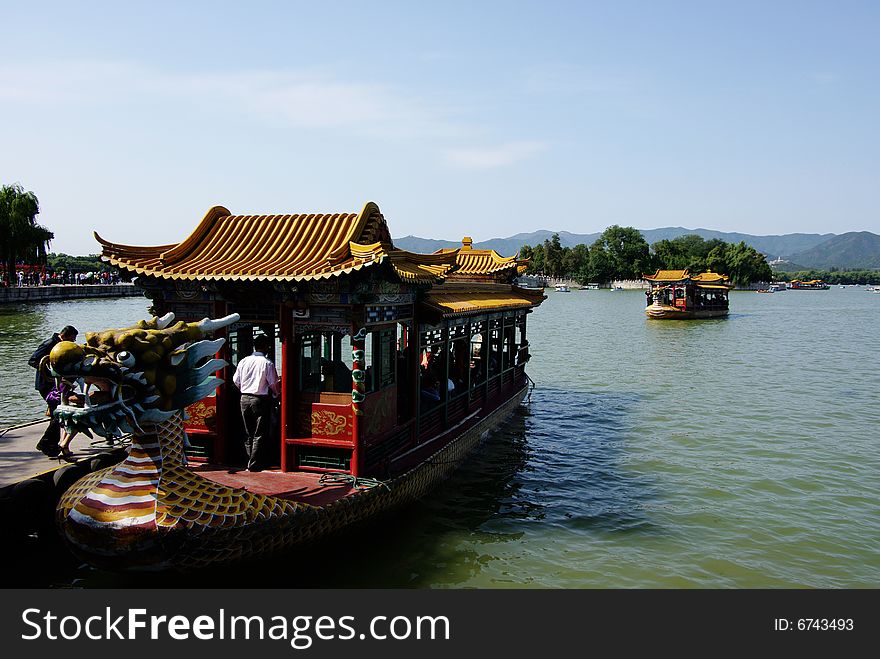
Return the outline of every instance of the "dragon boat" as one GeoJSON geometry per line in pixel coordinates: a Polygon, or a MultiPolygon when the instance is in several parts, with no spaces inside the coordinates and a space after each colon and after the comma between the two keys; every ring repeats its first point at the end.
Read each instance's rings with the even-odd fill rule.
{"type": "Polygon", "coordinates": [[[823,281],[817,279],[805,281],[795,279],[788,283],[788,288],[791,290],[829,290],[830,286],[823,281]]]}
{"type": "Polygon", "coordinates": [[[277,554],[327,536],[425,495],[456,468],[489,431],[504,421],[521,403],[528,392],[526,316],[546,298],[541,290],[522,289],[511,283],[525,270],[526,261],[474,248],[467,237],[459,248],[420,255],[395,248],[386,222],[377,205],[369,201],[359,213],[238,216],[221,207],[212,207],[185,241],[151,248],[114,244],[96,236],[105,261],[130,274],[151,301],[151,318],[132,327],[88,333],[84,344],[58,343],[47,358],[52,375],[78,383],[79,396],[63,401],[55,412],[68,429],[111,437],[131,432],[131,446],[123,462],[79,479],[61,498],[56,512],[59,529],[74,553],[95,566],[112,569],[191,569],[277,554]],[[239,360],[250,354],[259,334],[274,340],[268,355],[281,374],[281,391],[273,437],[262,472],[245,470],[244,436],[236,389],[229,384],[239,360]]]}
{"type": "Polygon", "coordinates": [[[649,283],[652,302],[647,305],[645,312],[648,318],[661,320],[676,319],[702,319],[728,316],[729,311],[729,302],[728,295],[731,287],[728,283],[729,277],[709,271],[692,276],[688,270],[658,270],[652,275],[644,275],[643,279],[649,283]]]}

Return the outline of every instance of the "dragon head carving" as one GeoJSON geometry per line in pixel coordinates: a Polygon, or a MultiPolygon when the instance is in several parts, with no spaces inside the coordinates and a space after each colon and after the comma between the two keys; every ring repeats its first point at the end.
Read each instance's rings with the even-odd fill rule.
{"type": "Polygon", "coordinates": [[[226,341],[222,338],[211,340],[207,338],[212,332],[240,320],[236,313],[218,320],[205,319],[194,323],[180,321],[173,324],[174,315],[170,313],[162,317],[139,321],[134,327],[87,333],[85,344],[63,341],[56,344],[45,359],[51,376],[74,383],[73,387],[65,388],[55,414],[69,432],[81,432],[91,437],[91,430],[109,439],[127,432],[143,432],[141,425],[160,423],[188,405],[211,393],[223,381],[212,374],[227,365],[225,360],[212,358],[226,341]]]}

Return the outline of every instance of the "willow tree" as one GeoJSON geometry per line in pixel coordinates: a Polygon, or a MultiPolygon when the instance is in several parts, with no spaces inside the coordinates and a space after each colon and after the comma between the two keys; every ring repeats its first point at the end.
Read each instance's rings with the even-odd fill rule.
{"type": "Polygon", "coordinates": [[[18,184],[0,186],[0,258],[3,264],[7,281],[14,281],[17,261],[27,264],[45,264],[48,244],[54,235],[51,231],[36,223],[36,217],[39,213],[39,203],[35,193],[25,190],[18,184]]]}

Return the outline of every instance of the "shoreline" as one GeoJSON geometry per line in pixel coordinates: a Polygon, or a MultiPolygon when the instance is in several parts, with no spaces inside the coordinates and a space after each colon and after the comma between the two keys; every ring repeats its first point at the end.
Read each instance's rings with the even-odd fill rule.
{"type": "Polygon", "coordinates": [[[142,290],[130,283],[114,284],[56,284],[44,286],[5,287],[0,289],[0,304],[29,302],[61,301],[75,299],[99,298],[135,297],[144,295],[142,290]]]}

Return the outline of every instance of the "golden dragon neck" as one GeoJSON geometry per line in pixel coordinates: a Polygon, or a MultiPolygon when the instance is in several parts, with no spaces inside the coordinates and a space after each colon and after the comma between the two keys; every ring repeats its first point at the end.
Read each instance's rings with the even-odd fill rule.
{"type": "Polygon", "coordinates": [[[144,425],[142,433],[133,434],[129,454],[126,460],[140,461],[149,460],[154,463],[159,471],[164,467],[186,464],[185,451],[186,438],[182,413],[178,410],[173,416],[161,423],[150,425],[144,425]]]}
{"type": "Polygon", "coordinates": [[[69,514],[71,521],[90,528],[153,528],[156,524],[156,509],[163,473],[174,473],[185,466],[185,435],[182,413],[178,412],[164,422],[153,425],[145,425],[142,432],[133,435],[126,459],[106,472],[101,472],[95,481],[88,484],[69,514]]]}

